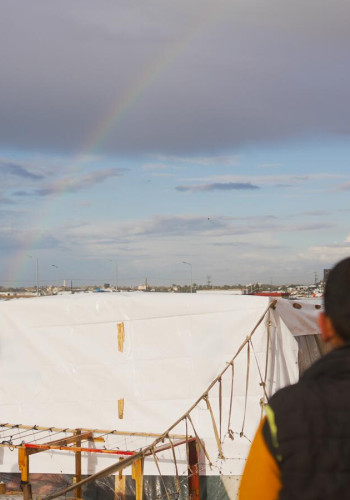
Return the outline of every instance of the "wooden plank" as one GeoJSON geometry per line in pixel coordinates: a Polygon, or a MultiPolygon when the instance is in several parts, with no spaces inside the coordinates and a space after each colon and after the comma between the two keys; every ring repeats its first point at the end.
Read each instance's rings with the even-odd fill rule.
{"type": "Polygon", "coordinates": [[[198,446],[196,440],[193,440],[188,442],[188,458],[189,456],[188,472],[189,500],[200,500],[200,486],[199,465],[199,461],[198,446]]]}
{"type": "Polygon", "coordinates": [[[56,447],[65,446],[68,444],[77,442],[77,440],[79,440],[81,444],[81,441],[85,440],[87,441],[92,440],[92,434],[91,432],[87,432],[83,434],[82,434],[78,437],[75,435],[65,438],[45,443],[43,443],[42,448],[27,448],[27,451],[29,455],[39,453],[43,451],[45,451],[46,447],[56,447]]]}
{"type": "MultiPolygon", "coordinates": [[[[120,470],[118,475],[115,476],[115,500],[126,500],[126,476],[124,475],[122,470],[120,470]]],[[[120,461],[124,460],[120,457],[120,461]]]]}
{"type": "MultiPolygon", "coordinates": [[[[80,483],[82,477],[81,456],[81,452],[76,450],[75,455],[75,478],[76,483],[80,483]]],[[[81,445],[81,438],[82,434],[80,429],[77,429],[75,436],[77,438],[76,442],[76,446],[80,447],[81,445]]],[[[75,491],[75,494],[77,498],[82,499],[82,486],[78,485],[75,491]]]]}

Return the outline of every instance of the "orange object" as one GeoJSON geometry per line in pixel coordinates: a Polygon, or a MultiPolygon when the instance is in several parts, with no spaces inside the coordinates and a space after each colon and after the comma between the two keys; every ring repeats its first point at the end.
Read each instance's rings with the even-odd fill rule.
{"type": "Polygon", "coordinates": [[[261,422],[254,438],[246,464],[240,485],[239,500],[278,500],[281,487],[281,477],[279,468],[277,462],[268,449],[262,433],[262,429],[266,420],[266,416],[261,422]]]}

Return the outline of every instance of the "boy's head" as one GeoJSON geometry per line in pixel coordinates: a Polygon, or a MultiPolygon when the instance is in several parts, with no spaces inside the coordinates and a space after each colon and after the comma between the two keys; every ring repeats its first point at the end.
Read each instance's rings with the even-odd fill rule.
{"type": "Polygon", "coordinates": [[[330,272],[325,286],[324,301],[324,313],[330,322],[335,334],[338,336],[341,343],[350,342],[350,258],[346,258],[335,265],[333,269],[330,272]]]}

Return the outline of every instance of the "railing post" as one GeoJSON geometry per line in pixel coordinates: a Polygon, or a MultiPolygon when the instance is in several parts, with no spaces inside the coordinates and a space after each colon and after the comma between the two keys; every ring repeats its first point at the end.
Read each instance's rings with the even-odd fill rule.
{"type": "MultiPolygon", "coordinates": [[[[115,500],[126,500],[126,478],[124,474],[123,475],[123,470],[120,470],[118,474],[115,477],[115,500]]],[[[124,460],[121,456],[120,461],[124,460]]]]}
{"type": "Polygon", "coordinates": [[[143,500],[143,472],[144,462],[143,458],[141,458],[137,460],[132,464],[132,478],[135,480],[136,484],[135,488],[136,494],[136,500],[143,500]]]}
{"type": "Polygon", "coordinates": [[[189,461],[188,466],[188,476],[189,498],[191,500],[200,500],[200,486],[199,463],[199,458],[197,440],[194,439],[188,442],[188,457],[189,461]]]}
{"type": "Polygon", "coordinates": [[[32,495],[31,486],[29,480],[29,455],[26,448],[23,446],[18,449],[18,460],[19,468],[21,472],[21,487],[23,491],[23,496],[24,500],[32,500],[32,495]]]}
{"type": "MultiPolygon", "coordinates": [[[[75,455],[75,475],[74,480],[77,484],[78,483],[80,482],[82,478],[81,459],[81,452],[76,450],[75,455]]],[[[82,499],[82,488],[83,487],[79,486],[75,489],[75,495],[77,499],[82,499]]],[[[80,448],[81,446],[81,439],[77,438],[75,445],[76,447],[80,448]]],[[[80,436],[81,434],[81,429],[76,429],[74,433],[75,436],[80,436]]]]}

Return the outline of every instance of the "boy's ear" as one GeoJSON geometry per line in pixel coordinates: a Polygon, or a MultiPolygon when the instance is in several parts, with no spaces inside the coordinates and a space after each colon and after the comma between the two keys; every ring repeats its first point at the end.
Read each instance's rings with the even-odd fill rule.
{"type": "Polygon", "coordinates": [[[328,317],[326,316],[324,312],[321,312],[318,317],[318,323],[321,335],[322,341],[326,343],[328,343],[331,339],[330,328],[330,324],[329,326],[330,321],[328,317]]]}
{"type": "Polygon", "coordinates": [[[335,330],[331,320],[324,312],[320,312],[318,319],[318,323],[320,330],[322,341],[326,343],[331,343],[331,345],[335,347],[343,344],[344,342],[338,335],[335,330]]]}

